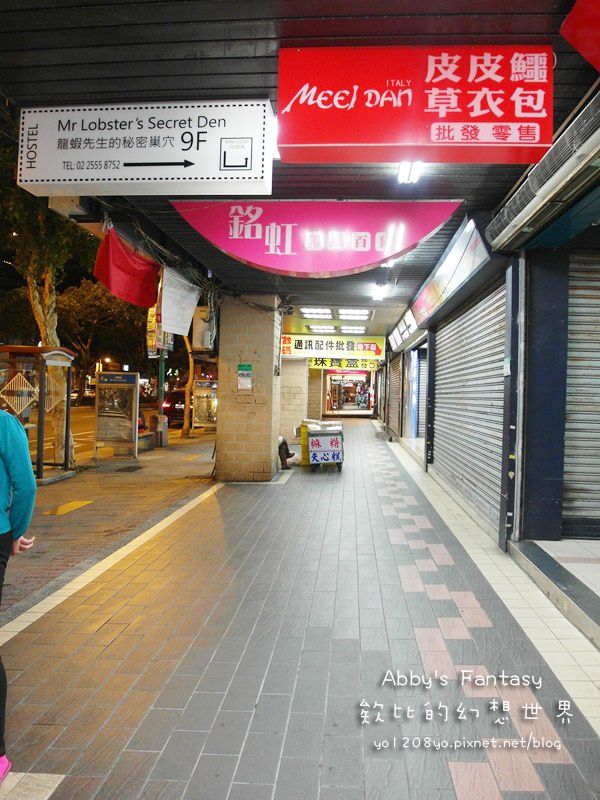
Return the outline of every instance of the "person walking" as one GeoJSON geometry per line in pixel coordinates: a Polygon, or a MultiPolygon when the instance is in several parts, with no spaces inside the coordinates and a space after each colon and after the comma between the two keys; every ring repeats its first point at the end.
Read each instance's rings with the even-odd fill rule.
{"type": "MultiPolygon", "coordinates": [[[[30,523],[35,500],[36,487],[25,430],[17,418],[0,409],[0,602],[5,572],[9,557],[25,552],[33,546],[35,536],[28,539],[24,535],[30,523]]],[[[0,785],[10,770],[11,764],[7,757],[4,739],[5,727],[5,714],[7,694],[7,680],[5,670],[0,658],[0,785]]]]}

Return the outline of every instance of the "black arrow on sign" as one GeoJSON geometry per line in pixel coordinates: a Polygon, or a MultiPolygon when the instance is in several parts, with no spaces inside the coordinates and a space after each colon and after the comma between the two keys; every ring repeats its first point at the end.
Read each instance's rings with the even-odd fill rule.
{"type": "Polygon", "coordinates": [[[123,165],[125,167],[145,167],[174,166],[182,166],[185,168],[193,165],[195,163],[185,160],[181,162],[124,162],[123,165]]]}

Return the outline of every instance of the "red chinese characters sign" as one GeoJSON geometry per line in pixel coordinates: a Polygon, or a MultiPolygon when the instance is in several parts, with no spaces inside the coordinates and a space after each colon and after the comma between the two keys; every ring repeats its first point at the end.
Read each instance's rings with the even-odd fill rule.
{"type": "Polygon", "coordinates": [[[282,49],[279,56],[278,144],[282,160],[293,163],[394,162],[407,161],[477,163],[533,163],[539,161],[552,144],[552,49],[548,46],[489,46],[322,48],[282,49]]]}
{"type": "Polygon", "coordinates": [[[460,206],[461,201],[390,202],[383,201],[256,201],[227,202],[173,201],[173,205],[192,227],[222,251],[242,262],[266,271],[290,276],[315,278],[347,275],[376,267],[384,261],[408,251],[439,229],[460,206]]]}

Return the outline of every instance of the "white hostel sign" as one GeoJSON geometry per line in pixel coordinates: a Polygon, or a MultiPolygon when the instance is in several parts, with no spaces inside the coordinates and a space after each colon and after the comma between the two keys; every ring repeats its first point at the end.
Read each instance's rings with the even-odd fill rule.
{"type": "Polygon", "coordinates": [[[272,178],[273,114],[269,99],[196,103],[103,105],[80,107],[28,108],[21,111],[18,171],[18,184],[36,196],[71,195],[153,194],[220,195],[271,195],[272,178]]]}

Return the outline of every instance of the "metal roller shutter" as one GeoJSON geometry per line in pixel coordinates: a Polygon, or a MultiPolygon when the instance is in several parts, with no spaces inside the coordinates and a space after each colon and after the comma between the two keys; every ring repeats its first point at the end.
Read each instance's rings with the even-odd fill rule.
{"type": "Polygon", "coordinates": [[[400,395],[401,355],[397,355],[390,363],[390,375],[389,394],[388,415],[387,426],[394,433],[398,434],[399,428],[399,407],[400,395]]]}
{"type": "Polygon", "coordinates": [[[385,367],[378,370],[377,375],[377,415],[381,420],[384,414],[386,399],[385,394],[386,388],[385,371],[385,367]]]}
{"type": "Polygon", "coordinates": [[[457,317],[440,326],[436,335],[434,433],[433,466],[440,474],[476,507],[478,511],[497,528],[500,515],[504,389],[503,366],[505,342],[505,285],[492,291],[457,317]]]}
{"type": "Polygon", "coordinates": [[[425,437],[426,433],[426,420],[427,398],[427,357],[426,356],[419,358],[419,383],[418,414],[418,424],[417,437],[425,437]]]}
{"type": "Polygon", "coordinates": [[[600,260],[587,262],[581,260],[571,264],[569,282],[568,346],[563,507],[563,535],[578,535],[600,537],[600,260]]]}

